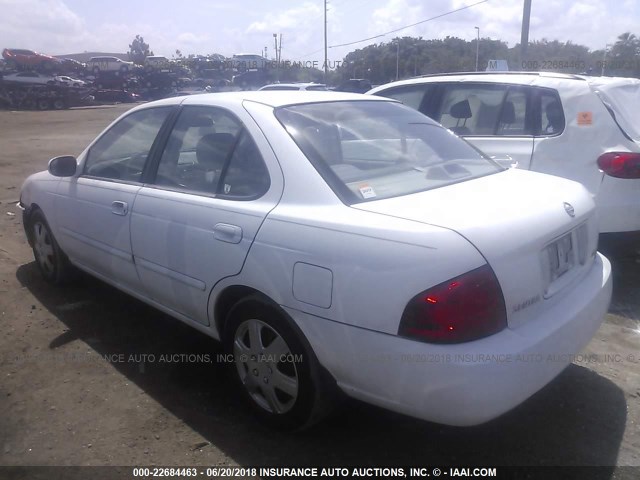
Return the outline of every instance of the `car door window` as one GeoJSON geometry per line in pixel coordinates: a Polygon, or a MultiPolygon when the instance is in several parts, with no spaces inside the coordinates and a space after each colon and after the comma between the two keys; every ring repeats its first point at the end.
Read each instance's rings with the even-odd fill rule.
{"type": "Polygon", "coordinates": [[[232,155],[222,178],[220,190],[220,194],[226,198],[239,199],[251,199],[256,198],[266,193],[270,185],[268,171],[257,146],[246,130],[242,130],[237,145],[232,155]]]}
{"type": "Polygon", "coordinates": [[[499,136],[528,136],[532,135],[532,130],[528,124],[527,119],[527,114],[529,102],[528,90],[523,87],[510,87],[508,91],[504,102],[500,111],[495,132],[499,136]]]}
{"type": "Polygon", "coordinates": [[[497,84],[458,84],[454,85],[445,85],[439,109],[435,117],[441,124],[459,135],[494,135],[501,113],[508,86],[497,84]]]}
{"type": "Polygon", "coordinates": [[[268,189],[269,181],[267,170],[257,147],[238,119],[231,113],[223,109],[208,107],[184,107],[174,127],[160,161],[154,183],[159,186],[212,195],[219,195],[229,198],[248,199],[263,194],[268,189]]]}
{"type": "Polygon", "coordinates": [[[140,181],[147,157],[156,138],[163,124],[171,111],[171,107],[157,107],[138,111],[126,116],[106,132],[89,150],[84,168],[84,174],[90,176],[125,181],[140,181]]]}

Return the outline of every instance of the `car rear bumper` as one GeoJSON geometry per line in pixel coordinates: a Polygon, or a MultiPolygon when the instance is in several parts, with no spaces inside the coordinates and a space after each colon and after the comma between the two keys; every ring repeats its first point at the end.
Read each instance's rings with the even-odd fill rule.
{"type": "Polygon", "coordinates": [[[444,424],[466,426],[484,423],[514,408],[548,383],[562,371],[591,339],[601,324],[609,306],[612,291],[611,266],[604,256],[598,253],[591,271],[564,299],[535,320],[514,329],[508,328],[498,334],[477,341],[454,345],[436,345],[422,343],[321,319],[296,311],[286,309],[305,334],[321,363],[334,377],[342,390],[348,395],[393,411],[444,424]]]}
{"type": "Polygon", "coordinates": [[[597,207],[597,214],[599,230],[602,233],[629,232],[640,231],[640,180],[634,179],[621,179],[615,178],[605,175],[595,200],[597,207]]]}

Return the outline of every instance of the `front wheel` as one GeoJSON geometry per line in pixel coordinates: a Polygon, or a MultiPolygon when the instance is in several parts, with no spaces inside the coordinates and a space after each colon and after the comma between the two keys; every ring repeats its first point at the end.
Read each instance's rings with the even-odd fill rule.
{"type": "Polygon", "coordinates": [[[66,282],[70,277],[72,268],[67,258],[58,245],[42,212],[38,210],[32,214],[30,222],[30,228],[33,252],[35,260],[40,271],[45,280],[54,284],[60,284],[66,282]]]}
{"type": "Polygon", "coordinates": [[[265,301],[261,297],[253,296],[239,302],[231,310],[225,328],[224,340],[226,352],[233,355],[233,375],[249,405],[260,418],[274,427],[288,430],[307,427],[313,424],[329,409],[328,391],[322,380],[318,361],[299,331],[278,307],[265,301]]]}

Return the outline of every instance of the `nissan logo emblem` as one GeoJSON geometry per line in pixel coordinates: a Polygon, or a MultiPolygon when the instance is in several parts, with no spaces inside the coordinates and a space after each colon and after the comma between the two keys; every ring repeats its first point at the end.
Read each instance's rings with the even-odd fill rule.
{"type": "Polygon", "coordinates": [[[571,218],[575,217],[575,212],[574,208],[570,203],[566,202],[564,202],[563,205],[566,212],[571,218]]]}

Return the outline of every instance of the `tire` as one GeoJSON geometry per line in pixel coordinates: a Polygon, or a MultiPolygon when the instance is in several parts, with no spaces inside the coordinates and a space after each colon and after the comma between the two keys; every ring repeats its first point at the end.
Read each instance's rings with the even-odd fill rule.
{"type": "Polygon", "coordinates": [[[50,108],[50,103],[48,99],[39,99],[37,102],[37,108],[42,111],[47,110],[50,108]]]}
{"type": "Polygon", "coordinates": [[[58,98],[58,99],[53,100],[52,105],[55,110],[62,110],[66,108],[66,102],[63,100],[58,98]]]}
{"type": "Polygon", "coordinates": [[[230,365],[232,375],[243,397],[257,416],[263,421],[273,427],[284,430],[302,429],[313,425],[330,410],[329,389],[323,379],[317,359],[302,334],[285,313],[276,306],[255,295],[239,301],[230,311],[224,328],[223,341],[227,353],[233,355],[234,360],[230,365]]]}
{"type": "Polygon", "coordinates": [[[67,282],[72,276],[72,267],[63,251],[59,247],[43,214],[40,210],[36,210],[31,216],[29,223],[31,242],[35,260],[39,270],[46,281],[53,284],[61,284],[67,282]]]}

